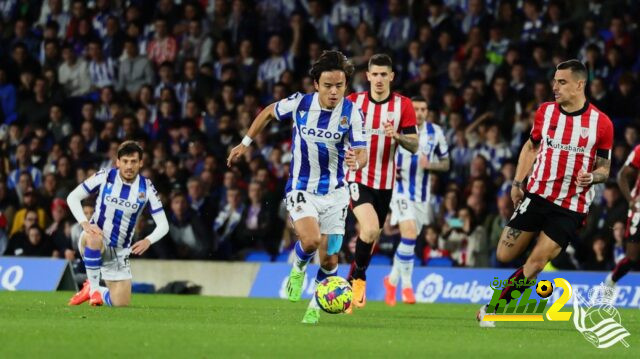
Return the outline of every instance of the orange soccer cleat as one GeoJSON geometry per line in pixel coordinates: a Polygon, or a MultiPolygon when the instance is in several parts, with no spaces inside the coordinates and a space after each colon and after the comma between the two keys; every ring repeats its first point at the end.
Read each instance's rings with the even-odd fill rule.
{"type": "Polygon", "coordinates": [[[89,302],[91,306],[102,306],[103,304],[103,300],[100,291],[96,290],[90,296],[90,300],[89,302]]]}
{"type": "Polygon", "coordinates": [[[416,302],[416,300],[412,288],[404,288],[402,291],[402,298],[404,303],[407,304],[415,304],[416,302]]]}
{"type": "Polygon", "coordinates": [[[389,276],[385,276],[383,282],[385,289],[385,303],[389,306],[395,306],[396,304],[396,286],[392,285],[389,280],[389,276]]]}
{"type": "Polygon", "coordinates": [[[90,298],[90,287],[89,282],[90,281],[86,280],[83,285],[82,289],[78,292],[69,300],[68,305],[72,306],[73,305],[79,305],[89,300],[90,298]]]}
{"type": "Polygon", "coordinates": [[[354,279],[352,284],[353,296],[353,300],[352,305],[358,308],[363,308],[366,304],[366,281],[361,279],[354,279]]]}

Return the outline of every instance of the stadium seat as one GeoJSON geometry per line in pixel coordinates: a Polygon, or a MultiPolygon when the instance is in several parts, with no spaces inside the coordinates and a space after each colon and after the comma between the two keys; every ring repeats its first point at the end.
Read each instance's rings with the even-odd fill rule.
{"type": "Polygon", "coordinates": [[[285,251],[287,252],[283,252],[277,255],[274,259],[275,262],[288,262],[288,259],[290,255],[290,251],[285,251]]]}
{"type": "Polygon", "coordinates": [[[451,267],[453,266],[453,262],[450,258],[446,257],[443,257],[439,258],[432,258],[427,262],[426,266],[433,267],[451,267]]]}
{"type": "Polygon", "coordinates": [[[245,258],[245,261],[250,262],[270,262],[271,260],[271,255],[264,251],[251,251],[253,252],[249,252],[245,258]]]}
{"type": "Polygon", "coordinates": [[[385,255],[375,254],[377,255],[373,255],[371,259],[370,264],[379,265],[387,265],[391,264],[391,259],[385,255]]]}

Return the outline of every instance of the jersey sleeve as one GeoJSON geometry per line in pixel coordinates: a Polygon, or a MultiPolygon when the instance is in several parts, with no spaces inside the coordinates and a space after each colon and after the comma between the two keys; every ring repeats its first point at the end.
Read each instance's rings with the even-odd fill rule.
{"type": "Polygon", "coordinates": [[[100,185],[106,182],[107,176],[109,171],[105,169],[101,169],[93,175],[82,182],[80,186],[89,194],[96,193],[99,189],[100,185]]]}
{"type": "Polygon", "coordinates": [[[406,134],[417,133],[416,126],[416,116],[415,111],[412,104],[410,100],[403,98],[402,101],[402,110],[399,129],[400,129],[400,132],[406,134]]]}
{"type": "Polygon", "coordinates": [[[353,148],[365,148],[367,144],[365,138],[363,129],[364,117],[362,111],[358,106],[354,104],[352,110],[350,118],[349,139],[350,146],[353,148]]]}
{"type": "Polygon", "coordinates": [[[611,159],[611,155],[613,144],[614,132],[612,122],[607,116],[603,115],[598,123],[597,142],[596,146],[597,156],[602,157],[607,159],[611,159]]]}
{"type": "Polygon", "coordinates": [[[157,191],[153,185],[149,180],[148,182],[149,189],[148,194],[148,200],[150,208],[150,211],[152,215],[159,212],[163,210],[163,206],[162,203],[158,197],[158,195],[157,191]]]}
{"type": "Polygon", "coordinates": [[[531,141],[535,144],[539,144],[542,139],[542,129],[544,121],[544,110],[546,106],[541,105],[536,111],[534,121],[530,135],[531,141]]]}
{"type": "Polygon", "coordinates": [[[291,119],[297,108],[297,107],[304,95],[300,92],[296,92],[290,96],[277,102],[274,111],[275,116],[278,121],[282,121],[291,119]]]}
{"type": "Polygon", "coordinates": [[[629,155],[625,163],[626,166],[628,166],[632,167],[636,169],[640,169],[640,145],[637,145],[629,155]]]}
{"type": "Polygon", "coordinates": [[[435,152],[436,156],[440,159],[443,159],[448,158],[449,152],[449,148],[445,138],[444,133],[440,128],[436,133],[436,145],[435,152]]]}

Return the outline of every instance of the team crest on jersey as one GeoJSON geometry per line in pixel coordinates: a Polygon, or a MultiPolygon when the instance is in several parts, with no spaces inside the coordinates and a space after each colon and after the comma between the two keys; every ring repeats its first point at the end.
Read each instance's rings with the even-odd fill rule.
{"type": "Polygon", "coordinates": [[[144,201],[145,199],[145,192],[139,192],[138,197],[138,198],[140,201],[144,201]]]}
{"type": "Polygon", "coordinates": [[[589,133],[589,130],[590,129],[582,127],[584,128],[581,128],[581,130],[580,134],[582,138],[584,138],[588,137],[589,133]]]}
{"type": "Polygon", "coordinates": [[[348,125],[348,120],[346,116],[342,116],[340,123],[340,127],[347,127],[348,125]]]}

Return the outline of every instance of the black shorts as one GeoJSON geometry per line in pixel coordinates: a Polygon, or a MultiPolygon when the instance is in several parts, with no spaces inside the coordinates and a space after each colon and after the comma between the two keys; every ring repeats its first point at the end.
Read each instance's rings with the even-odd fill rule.
{"type": "Polygon", "coordinates": [[[543,232],[564,249],[577,236],[576,231],[582,227],[586,215],[566,209],[551,202],[535,194],[526,193],[525,197],[514,213],[507,225],[512,228],[528,232],[543,232]]]}
{"type": "Polygon", "coordinates": [[[383,227],[388,213],[392,194],[392,190],[374,189],[356,182],[349,183],[350,201],[350,208],[352,209],[357,207],[362,204],[368,203],[372,205],[377,215],[379,224],[379,229],[383,227]]]}

